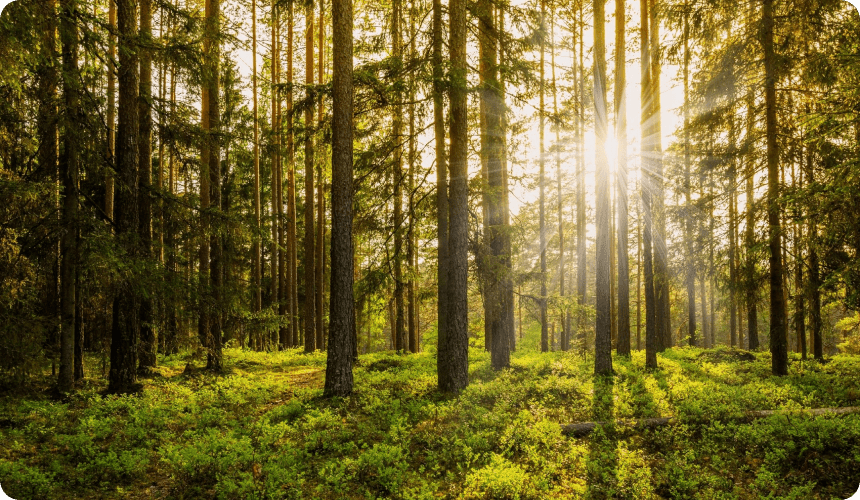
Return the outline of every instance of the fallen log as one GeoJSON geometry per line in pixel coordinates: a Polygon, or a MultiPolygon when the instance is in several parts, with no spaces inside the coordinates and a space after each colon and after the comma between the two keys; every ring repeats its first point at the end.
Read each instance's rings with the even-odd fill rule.
{"type": "MultiPolygon", "coordinates": [[[[611,421],[585,422],[573,423],[562,426],[562,434],[574,437],[582,437],[588,435],[598,427],[602,427],[612,424],[619,428],[637,431],[670,425],[676,425],[679,421],[676,417],[659,417],[655,418],[631,419],[622,419],[611,421]]],[[[796,410],[763,410],[746,412],[737,419],[745,421],[769,417],[775,415],[808,415],[812,416],[831,415],[839,415],[860,413],[860,407],[840,407],[836,408],[802,409],[796,410]]]]}

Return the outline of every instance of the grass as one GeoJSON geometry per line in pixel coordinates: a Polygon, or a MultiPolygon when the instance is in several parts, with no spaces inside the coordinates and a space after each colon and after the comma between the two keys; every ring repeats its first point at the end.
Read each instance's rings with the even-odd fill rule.
{"type": "Polygon", "coordinates": [[[644,371],[644,353],[614,360],[615,378],[593,378],[593,359],[572,353],[537,353],[534,327],[513,358],[511,369],[496,374],[489,368],[489,355],[474,347],[470,353],[470,387],[456,398],[436,392],[435,359],[431,354],[403,355],[380,353],[361,356],[355,371],[356,391],[350,398],[321,399],[326,356],[295,351],[260,353],[230,349],[225,354],[229,373],[218,378],[200,370],[184,374],[185,356],[160,359],[159,376],[144,380],[144,393],[134,396],[102,396],[103,381],[91,377],[71,399],[59,402],[37,394],[0,398],[0,484],[12,498],[224,498],[704,498],[848,498],[860,483],[860,415],[811,417],[783,415],[747,422],[735,418],[750,409],[789,409],[860,405],[860,356],[837,356],[825,365],[793,359],[789,377],[771,377],[769,354],[756,352],[752,357],[727,349],[676,348],[658,356],[660,371],[644,371]],[[680,425],[632,434],[606,427],[581,440],[562,436],[560,426],[570,422],[677,415],[680,425]]]}

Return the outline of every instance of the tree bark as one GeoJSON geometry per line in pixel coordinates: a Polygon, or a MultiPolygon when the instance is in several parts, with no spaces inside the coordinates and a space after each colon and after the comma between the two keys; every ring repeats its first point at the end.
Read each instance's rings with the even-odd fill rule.
{"type": "MultiPolygon", "coordinates": [[[[393,168],[394,195],[393,204],[394,246],[394,292],[396,321],[395,326],[395,348],[399,353],[408,350],[408,341],[405,322],[404,284],[402,270],[403,239],[402,234],[403,219],[402,206],[403,201],[402,186],[403,182],[402,155],[403,126],[402,117],[402,95],[400,91],[395,91],[394,104],[392,111],[394,151],[393,168]]],[[[392,55],[394,59],[395,71],[399,73],[402,69],[402,38],[400,25],[402,13],[401,0],[392,0],[392,55]]]]}
{"type": "MultiPolygon", "coordinates": [[[[118,73],[119,107],[119,120],[117,134],[116,153],[117,177],[119,184],[116,194],[115,223],[117,237],[127,258],[136,258],[140,253],[134,238],[138,229],[139,137],[139,113],[138,109],[139,73],[136,39],[137,33],[137,0],[117,0],[119,60],[118,73]]],[[[139,320],[139,300],[133,286],[133,276],[125,276],[120,280],[113,307],[110,366],[108,393],[123,393],[135,390],[140,325],[139,320]]]]}
{"type": "Polygon", "coordinates": [[[507,190],[503,161],[504,131],[502,127],[502,116],[504,112],[498,76],[497,32],[493,7],[489,1],[481,0],[476,9],[479,25],[479,36],[482,79],[481,98],[485,113],[486,137],[482,142],[486,149],[484,153],[487,165],[487,184],[485,188],[485,195],[487,214],[487,239],[489,254],[486,258],[486,293],[489,313],[485,319],[489,326],[489,335],[491,342],[491,366],[496,370],[510,367],[510,348],[507,320],[514,304],[506,292],[512,285],[510,281],[510,233],[505,221],[507,190]]]}
{"type": "MultiPolygon", "coordinates": [[[[139,220],[138,233],[141,245],[141,258],[150,259],[152,251],[152,203],[151,192],[152,150],[152,53],[149,47],[152,43],[152,0],[140,0],[140,27],[139,34],[141,46],[139,50],[140,62],[139,125],[140,142],[139,147],[139,220]]],[[[139,369],[146,371],[157,366],[157,351],[158,343],[154,321],[152,300],[145,295],[140,298],[140,336],[139,369]]]]}
{"type": "MultiPolygon", "coordinates": [[[[315,270],[316,262],[314,198],[314,167],[313,134],[314,106],[311,98],[311,91],[308,87],[307,96],[309,101],[305,111],[305,134],[304,139],[305,161],[305,235],[304,239],[305,255],[304,283],[305,287],[305,316],[304,320],[305,340],[305,352],[312,352],[323,347],[316,345],[316,281],[315,270]]],[[[313,4],[309,2],[305,7],[306,29],[306,52],[305,67],[306,85],[311,86],[314,82],[314,57],[314,26],[313,4]]]]}
{"type": "Polygon", "coordinates": [[[78,32],[75,19],[77,4],[75,0],[63,0],[61,6],[60,25],[60,33],[62,44],[63,90],[64,100],[64,149],[59,163],[63,194],[61,250],[60,291],[61,316],[60,355],[58,389],[65,394],[74,390],[74,360],[76,309],[76,282],[78,261],[77,234],[79,158],[79,136],[78,125],[81,121],[78,93],[79,78],[78,61],[78,32]]]}
{"type": "MultiPolygon", "coordinates": [[[[408,276],[406,284],[407,292],[407,325],[410,352],[415,353],[419,352],[418,322],[418,308],[416,292],[417,260],[415,224],[415,177],[417,166],[416,121],[415,106],[416,97],[415,80],[414,76],[409,79],[409,146],[408,159],[409,167],[408,190],[408,214],[409,220],[407,242],[407,248],[408,276]]],[[[410,60],[414,60],[416,56],[416,34],[415,18],[417,14],[414,0],[410,4],[409,18],[410,60]]]]}
{"type": "Polygon", "coordinates": [[[696,346],[696,317],[695,284],[696,270],[693,237],[694,226],[693,209],[691,202],[691,165],[689,107],[689,69],[690,63],[689,40],[689,5],[685,0],[684,11],[683,38],[684,48],[683,61],[684,109],[683,113],[684,121],[684,163],[685,223],[686,280],[688,309],[688,330],[690,346],[696,346]]]}
{"type": "Polygon", "coordinates": [[[587,351],[587,329],[585,323],[586,315],[585,311],[587,288],[586,210],[585,183],[585,145],[584,141],[585,119],[585,101],[584,94],[585,78],[584,55],[584,18],[583,11],[585,2],[580,2],[578,39],[579,43],[579,73],[578,92],[579,110],[577,124],[577,142],[578,146],[577,165],[576,198],[577,212],[576,216],[577,222],[577,293],[578,315],[577,322],[581,337],[581,346],[584,352],[587,351]]]}
{"type": "Polygon", "coordinates": [[[288,175],[288,189],[287,212],[288,264],[289,328],[292,347],[299,346],[301,333],[299,327],[299,322],[297,260],[297,233],[296,224],[297,216],[296,199],[294,121],[293,112],[293,63],[294,41],[294,17],[293,4],[291,1],[288,5],[287,71],[287,141],[288,175]]]}
{"type": "Polygon", "coordinates": [[[769,258],[770,270],[770,348],[772,355],[772,371],[774,375],[787,375],[788,369],[786,310],[783,281],[782,243],[779,198],[780,189],[779,180],[779,155],[777,139],[778,129],[776,109],[776,55],[774,51],[774,33],[773,0],[763,0],[762,19],[763,23],[762,40],[765,68],[765,91],[768,187],[769,258]]]}
{"type": "MultiPolygon", "coordinates": [[[[252,256],[252,296],[253,312],[258,315],[262,309],[261,266],[261,244],[260,240],[261,222],[261,215],[259,139],[259,122],[257,80],[257,0],[251,0],[252,6],[252,79],[253,125],[254,143],[253,147],[254,163],[254,212],[256,233],[253,237],[252,256]]],[[[256,350],[262,350],[257,323],[256,322],[252,331],[253,339],[253,344],[256,350]]]]}
{"type": "Polygon", "coordinates": [[[630,309],[628,243],[628,191],[626,81],[626,37],[625,33],[626,15],[625,0],[616,0],[615,108],[616,120],[616,135],[618,146],[617,193],[616,197],[617,209],[617,265],[618,281],[617,352],[621,355],[629,355],[631,350],[630,325],[630,309]]]}
{"type": "Polygon", "coordinates": [[[652,176],[652,209],[653,215],[652,238],[654,265],[654,291],[655,295],[658,349],[662,351],[673,346],[670,318],[668,260],[668,249],[666,243],[666,224],[664,200],[663,156],[662,147],[661,92],[660,82],[661,66],[661,54],[657,0],[649,0],[650,56],[650,91],[652,128],[651,132],[652,176]]]}
{"type": "MultiPolygon", "coordinates": [[[[751,159],[746,162],[746,226],[745,235],[746,257],[745,269],[746,275],[746,298],[749,350],[755,350],[759,348],[757,320],[757,298],[755,278],[755,267],[756,261],[754,253],[755,242],[755,196],[754,191],[755,161],[751,159]]],[[[747,98],[747,136],[752,137],[755,120],[754,98],[751,92],[747,98]]]]}
{"type": "Polygon", "coordinates": [[[222,308],[223,264],[223,244],[220,227],[223,222],[221,207],[220,114],[219,98],[220,45],[220,0],[206,0],[207,11],[206,15],[209,33],[212,38],[209,51],[207,91],[209,120],[209,181],[211,193],[210,198],[212,210],[215,215],[215,227],[211,237],[211,253],[210,276],[212,303],[216,313],[209,316],[210,333],[207,339],[207,369],[217,372],[222,371],[222,316],[220,312],[222,308]]]}
{"type": "Polygon", "coordinates": [[[445,335],[445,348],[440,351],[440,362],[443,366],[439,380],[439,389],[444,392],[461,392],[468,384],[468,197],[468,178],[467,161],[468,145],[467,122],[467,62],[466,55],[467,21],[465,0],[451,0],[449,5],[450,53],[451,80],[450,95],[450,178],[449,219],[450,223],[447,292],[448,298],[447,325],[445,335]]]}
{"type": "Polygon", "coordinates": [[[447,382],[448,374],[447,332],[448,314],[448,245],[449,217],[447,159],[445,145],[444,102],[445,84],[442,57],[443,33],[441,0],[433,0],[432,41],[433,101],[435,148],[436,176],[437,242],[437,333],[438,337],[437,354],[437,377],[440,387],[447,382]]]}
{"type": "Polygon", "coordinates": [[[324,393],[328,396],[344,396],[350,394],[353,388],[352,363],[353,359],[355,318],[353,292],[353,264],[354,252],[352,244],[353,164],[353,40],[352,0],[332,0],[333,50],[332,121],[332,204],[330,328],[324,393]]]}
{"type": "Polygon", "coordinates": [[[644,267],[643,268],[645,292],[646,318],[646,368],[657,369],[658,334],[652,248],[653,216],[651,206],[651,196],[653,171],[652,158],[653,150],[652,127],[650,123],[652,111],[650,58],[651,52],[649,31],[649,11],[648,0],[640,0],[641,105],[641,116],[640,123],[642,139],[640,161],[641,165],[640,187],[644,227],[642,237],[644,267]]]}
{"type": "Polygon", "coordinates": [[[541,0],[540,7],[540,57],[539,80],[539,167],[539,234],[540,256],[540,299],[539,303],[541,330],[541,351],[546,353],[549,349],[547,303],[547,275],[545,211],[545,151],[544,146],[545,124],[546,119],[544,102],[545,96],[545,79],[544,75],[545,67],[546,21],[545,0],[541,0]]]}
{"type": "Polygon", "coordinates": [[[606,97],[605,40],[605,21],[604,0],[594,0],[594,67],[593,72],[594,84],[593,88],[596,143],[595,147],[596,189],[596,310],[595,337],[595,374],[602,375],[612,374],[611,341],[611,331],[610,254],[612,250],[610,244],[610,217],[609,166],[606,151],[606,143],[608,123],[606,97]]]}

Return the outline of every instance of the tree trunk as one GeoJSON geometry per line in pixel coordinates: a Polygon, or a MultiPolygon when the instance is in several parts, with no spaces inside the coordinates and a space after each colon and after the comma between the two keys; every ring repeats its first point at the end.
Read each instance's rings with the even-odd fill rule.
{"type": "MultiPolygon", "coordinates": [[[[119,96],[119,120],[117,134],[116,152],[117,178],[119,182],[115,211],[116,234],[127,258],[136,258],[140,251],[135,241],[138,228],[139,136],[138,110],[139,72],[136,41],[137,31],[137,0],[117,0],[119,56],[118,78],[119,96]]],[[[140,325],[139,320],[139,301],[132,284],[133,276],[124,276],[121,280],[114,300],[109,381],[108,392],[113,393],[129,392],[135,389],[140,325]]]]}
{"type": "Polygon", "coordinates": [[[79,73],[78,66],[78,33],[75,18],[77,4],[75,0],[63,0],[61,5],[60,32],[62,43],[63,92],[64,98],[64,150],[59,162],[63,193],[62,224],[64,231],[61,237],[61,251],[60,292],[61,314],[60,355],[58,389],[65,394],[74,390],[74,358],[76,311],[76,282],[78,261],[77,234],[79,158],[79,136],[78,125],[81,121],[78,98],[79,73]]]}
{"type": "Polygon", "coordinates": [[[672,347],[673,343],[671,333],[669,294],[668,251],[666,243],[666,222],[665,214],[661,114],[661,90],[660,85],[661,63],[661,54],[657,0],[649,0],[650,56],[650,80],[649,84],[651,105],[650,117],[652,122],[651,136],[652,172],[652,191],[653,195],[652,208],[653,216],[652,237],[654,264],[654,289],[655,297],[658,346],[659,351],[672,347]]]}
{"type": "Polygon", "coordinates": [[[355,341],[353,334],[355,326],[353,287],[352,205],[353,201],[353,60],[353,25],[351,0],[332,0],[333,49],[332,116],[332,203],[330,327],[324,394],[328,396],[344,396],[350,394],[353,388],[352,364],[355,341]]]}
{"type": "MultiPolygon", "coordinates": [[[[253,147],[254,161],[254,206],[255,226],[257,233],[261,231],[261,212],[259,146],[259,125],[257,79],[257,16],[256,9],[258,0],[251,0],[252,6],[252,79],[253,125],[254,143],[253,147]]],[[[252,295],[253,312],[258,315],[262,309],[261,266],[261,251],[260,236],[256,233],[253,238],[252,257],[252,295]]],[[[252,342],[256,350],[261,350],[258,327],[258,323],[255,322],[252,332],[253,338],[252,342]]]]}
{"type": "Polygon", "coordinates": [[[584,132],[585,103],[584,92],[585,78],[584,55],[584,18],[583,11],[585,2],[580,2],[579,17],[579,31],[578,35],[579,47],[579,79],[578,92],[579,110],[577,124],[577,139],[578,149],[577,162],[576,199],[577,211],[576,215],[577,225],[576,237],[577,241],[577,294],[578,314],[577,323],[581,336],[581,347],[585,353],[587,349],[587,329],[585,323],[586,315],[585,311],[587,288],[586,213],[585,180],[585,155],[584,132]]]}
{"type": "Polygon", "coordinates": [[[220,52],[218,39],[220,32],[220,0],[206,0],[206,15],[209,33],[213,38],[210,42],[207,80],[208,90],[207,94],[209,119],[209,177],[211,206],[216,217],[211,237],[211,253],[210,276],[212,303],[216,312],[209,317],[210,334],[207,340],[207,369],[217,372],[222,371],[222,316],[220,312],[222,308],[223,262],[223,244],[220,227],[223,223],[221,208],[220,116],[219,95],[219,78],[220,52]]]}
{"type": "MultiPolygon", "coordinates": [[[[749,350],[755,350],[759,348],[759,343],[757,327],[757,298],[755,278],[755,267],[756,261],[754,253],[755,242],[755,197],[754,193],[755,161],[751,159],[747,161],[746,172],[746,228],[745,235],[746,257],[745,269],[746,273],[746,298],[749,350]]],[[[747,98],[747,136],[752,137],[755,120],[754,98],[751,92],[747,98]]]]}
{"type": "MultiPolygon", "coordinates": [[[[796,222],[794,229],[795,301],[795,318],[794,316],[795,329],[798,351],[800,351],[803,360],[807,359],[806,344],[805,315],[805,291],[803,283],[803,250],[802,246],[803,236],[803,231],[801,222],[796,222]]],[[[793,187],[797,190],[801,190],[803,186],[803,175],[801,170],[795,185],[795,166],[792,161],[792,181],[793,187]]],[[[801,215],[798,210],[794,215],[796,221],[799,221],[801,215]]]]}
{"type": "MultiPolygon", "coordinates": [[[[308,90],[309,103],[305,111],[305,134],[304,139],[305,161],[305,206],[304,210],[305,224],[305,236],[304,240],[305,252],[304,274],[305,296],[305,352],[310,352],[323,347],[316,345],[316,278],[315,274],[316,258],[314,211],[314,157],[312,132],[314,116],[313,102],[310,101],[311,91],[308,90]]],[[[314,26],[313,4],[309,3],[305,6],[306,29],[306,50],[305,69],[306,83],[309,87],[314,84],[313,69],[314,26]]]]}
{"type": "Polygon", "coordinates": [[[610,219],[609,166],[606,151],[607,123],[605,50],[605,23],[604,0],[594,0],[594,67],[593,71],[594,83],[594,108],[596,143],[595,150],[596,186],[596,313],[595,336],[595,374],[603,375],[612,374],[610,299],[610,254],[612,250],[610,246],[610,219]]]}
{"type": "MultiPolygon", "coordinates": [[[[809,272],[807,283],[807,291],[810,310],[810,327],[813,344],[813,355],[816,360],[823,361],[823,346],[820,289],[821,285],[818,240],[818,231],[814,216],[817,209],[813,204],[812,211],[813,215],[808,218],[808,234],[809,272]]],[[[807,148],[806,161],[806,171],[807,183],[811,185],[814,183],[814,148],[810,144],[807,148]]]]}
{"type": "MultiPolygon", "coordinates": [[[[109,61],[106,66],[107,78],[107,111],[106,115],[107,123],[107,155],[110,163],[116,168],[116,130],[115,126],[116,120],[116,73],[117,69],[114,65],[116,54],[117,2],[109,1],[108,6],[109,29],[108,38],[108,51],[109,61]]],[[[114,169],[108,168],[105,177],[104,211],[107,218],[114,219],[115,174],[114,169]]]]}
{"type": "MultiPolygon", "coordinates": [[[[143,45],[139,50],[140,62],[139,127],[139,192],[138,196],[139,220],[138,232],[141,245],[141,256],[145,259],[150,259],[152,251],[152,200],[151,196],[152,144],[152,53],[148,47],[152,42],[152,0],[140,0],[140,40],[143,45]]],[[[151,299],[145,295],[140,298],[140,336],[139,369],[146,370],[154,368],[157,364],[157,351],[158,341],[154,327],[153,304],[151,299]]]]}
{"type": "Polygon", "coordinates": [[[629,355],[631,350],[630,333],[630,315],[628,243],[628,193],[627,144],[626,74],[626,37],[625,33],[626,13],[625,0],[616,0],[615,104],[616,126],[616,135],[618,146],[617,193],[616,197],[617,209],[617,266],[618,279],[617,352],[621,355],[629,355]]]}
{"type": "Polygon", "coordinates": [[[547,279],[545,209],[545,153],[544,146],[545,124],[546,119],[544,103],[545,95],[545,79],[544,74],[545,64],[546,25],[545,0],[541,0],[540,7],[540,57],[539,80],[539,156],[539,234],[540,256],[540,299],[539,303],[541,330],[541,351],[546,353],[549,349],[547,305],[547,279]]]}
{"type": "Polygon", "coordinates": [[[485,187],[485,195],[487,215],[487,240],[489,253],[486,257],[486,293],[489,315],[484,319],[489,326],[489,335],[491,342],[491,363],[494,370],[510,367],[510,348],[507,320],[514,304],[506,292],[510,286],[510,234],[505,222],[507,190],[503,161],[504,133],[502,122],[504,107],[501,97],[498,75],[497,31],[495,25],[495,18],[492,4],[485,0],[480,0],[476,11],[479,23],[480,65],[482,76],[481,100],[485,113],[486,136],[482,142],[486,149],[482,156],[486,157],[488,183],[485,187]]]}
{"type": "Polygon", "coordinates": [[[762,39],[766,77],[765,82],[766,127],[768,179],[768,202],[770,285],[770,348],[772,355],[772,371],[774,375],[786,375],[788,371],[786,316],[786,310],[783,286],[783,271],[779,192],[779,155],[777,139],[778,129],[776,109],[776,55],[774,51],[774,33],[773,0],[763,0],[763,22],[762,39]]]}
{"type": "Polygon", "coordinates": [[[449,267],[448,254],[449,218],[447,161],[445,145],[444,96],[446,88],[442,57],[443,33],[441,0],[433,0],[432,43],[433,99],[436,175],[437,242],[437,330],[438,334],[437,359],[437,378],[441,387],[449,381],[447,329],[448,319],[448,277],[449,267]]]}
{"type": "Polygon", "coordinates": [[[658,336],[654,273],[652,253],[653,216],[651,208],[651,198],[653,171],[653,140],[648,139],[653,133],[650,121],[652,112],[651,89],[651,52],[649,30],[649,11],[648,0],[640,0],[641,29],[640,33],[641,69],[641,118],[640,122],[642,139],[641,152],[641,184],[640,188],[644,223],[643,240],[645,297],[646,309],[646,368],[657,369],[656,354],[659,340],[658,336]]]}
{"type": "Polygon", "coordinates": [[[287,141],[288,175],[287,226],[288,252],[288,287],[290,346],[295,347],[300,345],[299,312],[298,304],[297,247],[297,236],[296,221],[297,217],[296,200],[295,165],[294,123],[293,110],[293,63],[294,41],[294,18],[293,3],[289,2],[288,7],[287,71],[287,141]]]}
{"type": "Polygon", "coordinates": [[[684,219],[685,223],[686,280],[688,307],[688,330],[690,346],[696,346],[696,317],[695,284],[696,271],[693,238],[694,225],[693,212],[691,201],[691,162],[689,122],[689,68],[690,64],[689,41],[689,6],[685,0],[684,11],[683,37],[684,47],[683,61],[684,109],[684,173],[685,213],[684,219]]]}
{"type": "MultiPolygon", "coordinates": [[[[408,345],[405,323],[404,285],[402,271],[402,232],[403,220],[402,205],[403,201],[402,188],[403,180],[402,163],[402,141],[403,137],[402,108],[402,95],[398,90],[394,96],[394,105],[392,111],[394,151],[393,168],[394,196],[393,202],[394,246],[394,293],[396,318],[395,329],[395,349],[399,352],[407,351],[408,345]]],[[[392,5],[392,55],[394,59],[395,70],[398,74],[402,69],[402,39],[400,26],[402,13],[401,0],[393,0],[392,5]]]]}
{"type": "MultiPolygon", "coordinates": [[[[315,297],[316,321],[316,339],[317,349],[325,350],[324,300],[325,282],[324,278],[325,262],[325,185],[324,170],[326,155],[326,144],[322,141],[318,141],[317,144],[320,150],[317,165],[317,226],[315,276],[316,276],[315,297]]],[[[324,60],[325,49],[324,44],[324,33],[325,29],[324,16],[324,2],[320,2],[318,49],[318,84],[323,86],[324,60]]],[[[318,117],[318,127],[323,127],[323,98],[320,94],[317,105],[318,117]]]]}
{"type": "MultiPolygon", "coordinates": [[[[415,353],[419,352],[418,323],[418,309],[416,291],[417,259],[415,225],[415,177],[417,165],[416,122],[415,107],[416,93],[414,76],[411,76],[409,82],[409,149],[408,156],[409,170],[408,187],[409,191],[408,200],[408,214],[409,220],[407,242],[408,279],[406,284],[407,290],[408,331],[409,347],[410,352],[415,353]]],[[[409,10],[410,30],[410,60],[414,60],[416,56],[416,33],[415,18],[417,14],[413,0],[409,10]]]]}
{"type": "Polygon", "coordinates": [[[448,298],[447,325],[445,335],[445,348],[440,350],[440,362],[442,366],[439,381],[439,390],[446,392],[459,392],[468,385],[468,193],[468,174],[467,163],[468,145],[467,122],[467,61],[466,57],[467,21],[465,0],[451,0],[449,4],[450,54],[451,80],[450,95],[450,169],[451,175],[449,209],[450,232],[449,238],[447,294],[448,298]]]}

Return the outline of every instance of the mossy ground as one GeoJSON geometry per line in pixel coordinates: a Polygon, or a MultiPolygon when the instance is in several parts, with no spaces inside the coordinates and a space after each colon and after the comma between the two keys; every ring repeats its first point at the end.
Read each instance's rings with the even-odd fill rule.
{"type": "Polygon", "coordinates": [[[487,354],[473,347],[470,354],[470,387],[457,397],[437,393],[433,354],[405,355],[382,353],[361,356],[355,371],[355,395],[344,399],[321,399],[325,355],[296,352],[260,353],[232,349],[225,352],[228,374],[217,377],[202,371],[183,374],[187,359],[179,356],[160,359],[159,376],[144,380],[143,394],[120,397],[99,395],[105,386],[94,377],[71,399],[59,401],[36,395],[3,397],[0,404],[0,485],[15,499],[124,498],[626,498],[848,498],[860,483],[860,415],[811,417],[782,415],[748,422],[735,418],[750,409],[790,409],[860,405],[860,356],[837,356],[825,365],[793,359],[789,377],[771,377],[769,354],[756,352],[753,359],[728,350],[675,348],[659,356],[659,372],[644,371],[644,353],[634,353],[631,359],[614,358],[615,378],[594,379],[593,358],[571,353],[537,353],[534,328],[513,357],[511,370],[493,373],[487,354]],[[561,425],[571,422],[676,415],[680,425],[632,433],[604,427],[585,439],[562,436],[561,425]]]}

